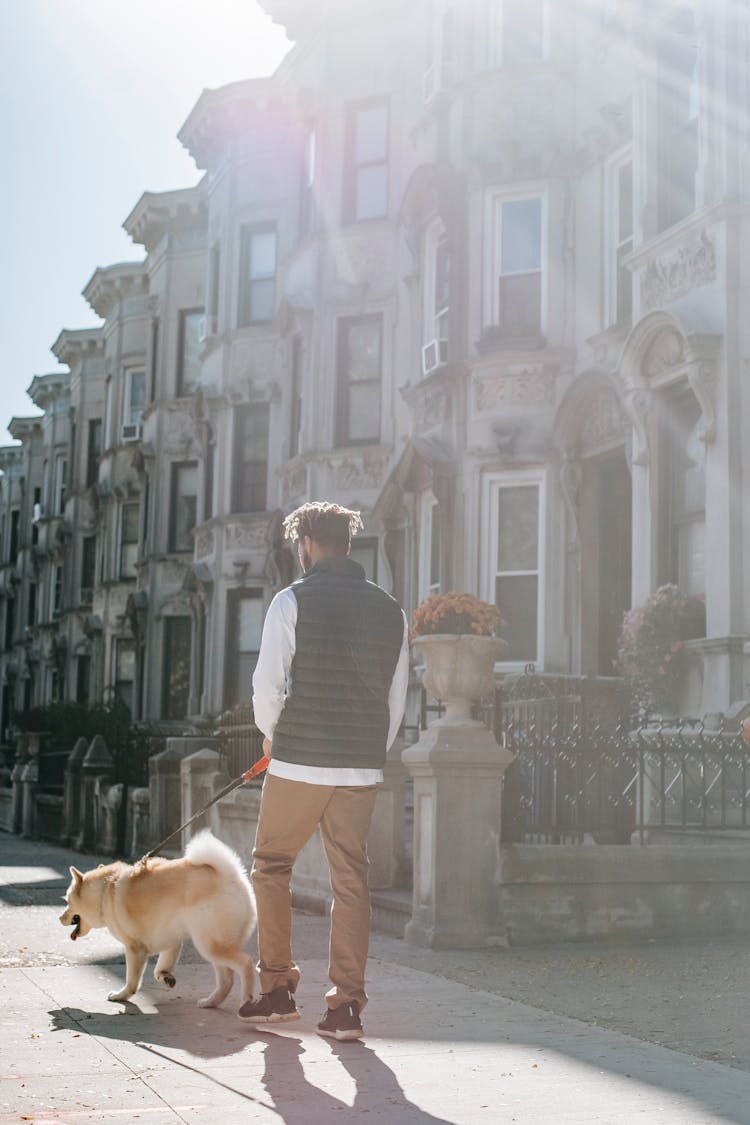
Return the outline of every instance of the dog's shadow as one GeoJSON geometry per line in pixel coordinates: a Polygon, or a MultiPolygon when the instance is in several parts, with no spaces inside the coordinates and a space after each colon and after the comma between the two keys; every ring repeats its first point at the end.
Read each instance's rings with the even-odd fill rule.
{"type": "Polygon", "coordinates": [[[170,1003],[168,1011],[144,1011],[135,1001],[113,1002],[111,1011],[87,1011],[73,1007],[50,1010],[51,1030],[127,1042],[146,1048],[163,1048],[168,1051],[183,1051],[191,1056],[204,1059],[225,1058],[242,1052],[256,1037],[252,1029],[238,1023],[236,1013],[229,1009],[196,1009],[194,1002],[174,1000],[170,1003]]]}

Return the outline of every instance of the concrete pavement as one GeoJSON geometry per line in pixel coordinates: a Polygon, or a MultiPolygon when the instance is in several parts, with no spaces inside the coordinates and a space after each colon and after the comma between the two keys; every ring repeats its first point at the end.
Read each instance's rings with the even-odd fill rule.
{"type": "MultiPolygon", "coordinates": [[[[73,944],[57,920],[70,862],[93,867],[96,857],[75,857],[59,848],[0,835],[0,1122],[70,1123],[121,1122],[232,1125],[247,1121],[316,1124],[330,1121],[571,1123],[657,1122],[666,1125],[717,1121],[750,1123],[750,1081],[742,1051],[733,1052],[727,1005],[714,1003],[716,1031],[701,1009],[701,987],[715,995],[709,972],[691,1002],[691,979],[675,992],[685,961],[681,951],[663,947],[514,950],[437,954],[411,948],[392,938],[374,934],[369,977],[370,1004],[364,1015],[367,1038],[361,1043],[338,1044],[314,1035],[325,988],[326,920],[301,914],[295,916],[295,953],[303,970],[301,1020],[274,1034],[251,1029],[236,1020],[237,988],[221,1010],[205,1011],[194,1006],[213,973],[189,948],[177,968],[177,988],[167,993],[148,976],[132,1004],[111,1004],[105,996],[125,971],[121,947],[101,930],[73,944]],[[654,1019],[639,1020],[637,1008],[643,1001],[632,969],[651,965],[649,994],[664,1026],[685,1038],[678,1018],[690,1008],[698,1046],[673,1050],[644,1036],[654,1019]],[[640,1039],[600,1025],[609,1009],[642,1034],[640,1039]],[[574,1000],[578,1019],[566,1014],[574,1000]],[[522,992],[526,1003],[507,997],[522,992]]],[[[687,960],[716,966],[719,979],[747,955],[739,945],[687,950],[687,960]]],[[[736,980],[718,983],[747,1017],[738,968],[736,980]]]]}

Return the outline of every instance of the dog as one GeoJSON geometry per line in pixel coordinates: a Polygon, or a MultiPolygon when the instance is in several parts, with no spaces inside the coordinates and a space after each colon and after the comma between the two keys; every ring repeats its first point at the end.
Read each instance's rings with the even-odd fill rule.
{"type": "Polygon", "coordinates": [[[153,974],[156,981],[170,990],[177,984],[173,972],[184,939],[190,937],[201,956],[213,964],[216,976],[214,992],[197,1002],[201,1008],[219,1007],[232,989],[235,971],[240,975],[243,1003],[253,997],[254,963],[243,947],[255,929],[257,918],[254,894],[240,857],[207,830],[201,831],[189,843],[182,859],[148,858],[131,865],[120,861],[101,866],[85,874],[70,866],[72,880],[65,895],[66,907],[59,920],[65,926],[74,926],[70,939],[76,940],[95,928],[106,927],[126,948],[126,981],[121,990],[109,993],[109,1001],[127,1001],[139,988],[149,955],[159,953],[153,974]]]}

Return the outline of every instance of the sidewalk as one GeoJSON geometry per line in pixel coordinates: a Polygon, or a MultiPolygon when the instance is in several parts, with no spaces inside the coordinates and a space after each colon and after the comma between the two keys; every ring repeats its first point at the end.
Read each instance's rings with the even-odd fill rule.
{"type": "Polygon", "coordinates": [[[51,1123],[138,1122],[142,1125],[238,1125],[249,1121],[314,1125],[331,1121],[489,1123],[648,1123],[750,1122],[750,1057],[743,1038],[750,1006],[744,996],[750,957],[740,942],[670,948],[659,945],[488,951],[468,954],[426,952],[381,935],[373,935],[365,1042],[341,1045],[314,1035],[325,987],[326,919],[295,916],[295,953],[303,968],[301,1020],[274,1034],[251,1029],[236,1020],[237,988],[221,1010],[199,1010],[194,1001],[207,990],[213,972],[188,948],[177,968],[178,987],[166,993],[147,975],[133,1004],[111,1004],[105,996],[125,970],[121,947],[102,930],[72,943],[57,920],[70,862],[90,868],[98,859],[2,835],[0,839],[0,1046],[1,1057],[0,1122],[51,1123]]]}

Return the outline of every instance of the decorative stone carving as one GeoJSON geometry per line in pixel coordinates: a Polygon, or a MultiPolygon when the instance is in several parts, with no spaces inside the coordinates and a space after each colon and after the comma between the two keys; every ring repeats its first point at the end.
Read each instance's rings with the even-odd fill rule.
{"type": "Polygon", "coordinates": [[[572,551],[579,550],[581,541],[580,530],[580,494],[582,479],[582,467],[579,460],[566,454],[560,466],[560,483],[563,496],[570,519],[570,527],[571,531],[568,541],[568,548],[572,551]]]}
{"type": "Polygon", "coordinates": [[[585,403],[585,414],[579,437],[581,449],[584,452],[618,443],[625,439],[626,428],[620,404],[615,394],[607,389],[600,389],[585,403]]]}
{"type": "Polygon", "coordinates": [[[387,458],[383,455],[370,456],[364,455],[360,457],[350,457],[338,462],[328,460],[327,464],[332,476],[332,485],[346,490],[357,489],[375,489],[381,486],[387,463],[387,458]]]}
{"type": "Polygon", "coordinates": [[[267,524],[263,522],[248,524],[234,524],[224,527],[224,541],[226,550],[256,550],[266,547],[268,530],[267,524]]]}
{"type": "Polygon", "coordinates": [[[302,463],[294,466],[282,474],[282,494],[285,502],[289,501],[291,498],[305,495],[307,491],[307,468],[306,464],[302,463]]]}
{"type": "Polygon", "coordinates": [[[646,466],[649,460],[649,449],[648,430],[650,395],[648,391],[638,388],[629,388],[624,398],[624,402],[633,426],[635,442],[631,463],[635,465],[646,466]]]}
{"type": "Polygon", "coordinates": [[[716,436],[715,390],[718,379],[717,369],[715,363],[708,361],[691,364],[688,368],[688,381],[700,405],[703,421],[699,436],[702,441],[708,444],[714,441],[716,436]]]}
{"type": "Polygon", "coordinates": [[[716,253],[714,244],[704,228],[698,236],[659,257],[649,258],[642,272],[640,280],[641,292],[641,304],[644,311],[651,310],[677,298],[694,289],[713,282],[717,275],[716,253]]]}
{"type": "Polygon", "coordinates": [[[415,428],[419,434],[444,424],[450,417],[451,402],[450,397],[443,387],[439,387],[428,388],[414,401],[413,412],[415,428]]]}
{"type": "Polygon", "coordinates": [[[644,374],[649,377],[654,377],[679,365],[684,357],[683,338],[673,329],[664,329],[656,337],[648,349],[644,358],[643,367],[644,374]]]}
{"type": "Polygon", "coordinates": [[[205,528],[198,531],[195,538],[195,558],[200,558],[214,553],[214,533],[213,528],[205,528]]]}
{"type": "Polygon", "coordinates": [[[555,382],[553,373],[538,368],[522,368],[488,376],[476,376],[474,384],[474,405],[477,413],[509,405],[553,405],[555,398],[555,382]]]}

